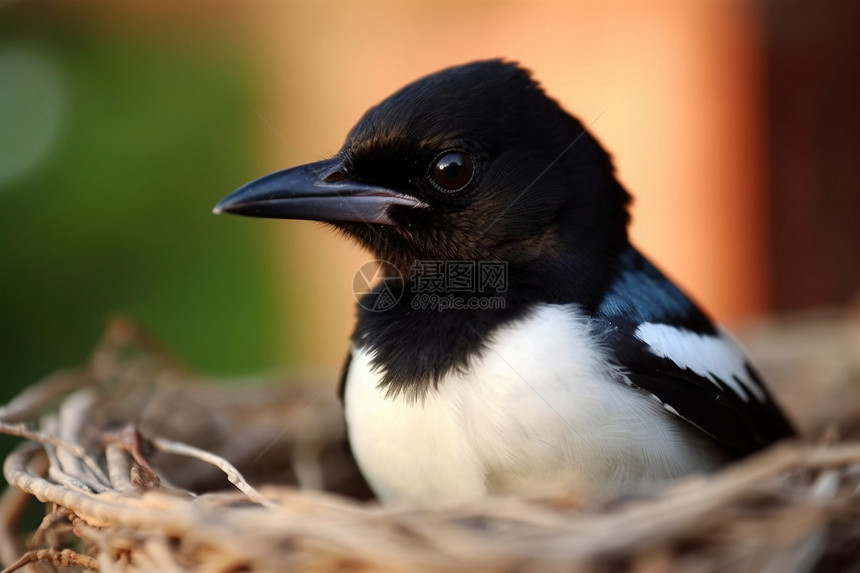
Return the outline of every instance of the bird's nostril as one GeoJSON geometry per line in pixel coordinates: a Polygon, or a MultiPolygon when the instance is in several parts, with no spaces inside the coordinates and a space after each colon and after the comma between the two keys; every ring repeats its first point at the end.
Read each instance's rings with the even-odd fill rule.
{"type": "Polygon", "coordinates": [[[346,174],[340,171],[336,171],[325,177],[324,181],[327,183],[334,183],[343,180],[347,178],[346,174]]]}

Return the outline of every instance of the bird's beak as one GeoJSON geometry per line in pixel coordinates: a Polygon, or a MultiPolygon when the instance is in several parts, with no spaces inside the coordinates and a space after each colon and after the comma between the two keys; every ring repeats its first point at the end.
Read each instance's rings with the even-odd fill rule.
{"type": "Polygon", "coordinates": [[[417,199],[382,187],[356,182],[344,175],[340,158],[336,158],[307,164],[272,173],[255,180],[241,187],[219,202],[212,211],[216,214],[225,212],[247,216],[259,217],[315,220],[329,222],[363,222],[387,225],[395,225],[388,214],[391,206],[421,207],[425,205],[417,199]]]}

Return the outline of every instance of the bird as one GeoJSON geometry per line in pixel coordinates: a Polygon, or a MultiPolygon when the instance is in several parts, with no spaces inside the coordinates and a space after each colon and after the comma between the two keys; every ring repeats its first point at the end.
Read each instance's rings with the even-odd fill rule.
{"type": "Polygon", "coordinates": [[[386,277],[359,301],[355,328],[340,388],[350,448],[371,489],[383,504],[465,501],[499,496],[614,495],[650,491],[691,473],[711,472],[797,433],[740,346],[629,241],[631,194],[618,182],[610,155],[587,128],[547,94],[528,69],[513,61],[492,58],[447,68],[412,82],[364,113],[334,157],[270,173],[241,187],[216,204],[215,213],[321,221],[357,241],[387,265],[386,277]]]}

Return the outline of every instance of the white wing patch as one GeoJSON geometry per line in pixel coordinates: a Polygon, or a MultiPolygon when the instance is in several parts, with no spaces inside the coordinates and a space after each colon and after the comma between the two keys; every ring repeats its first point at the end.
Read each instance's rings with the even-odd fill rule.
{"type": "Polygon", "coordinates": [[[636,329],[635,336],[640,340],[646,343],[655,355],[671,360],[681,368],[687,368],[719,386],[723,383],[745,401],[749,401],[750,394],[763,403],[766,399],[765,394],[748,373],[746,357],[740,347],[725,335],[714,336],[701,334],[664,324],[643,323],[636,329]]]}

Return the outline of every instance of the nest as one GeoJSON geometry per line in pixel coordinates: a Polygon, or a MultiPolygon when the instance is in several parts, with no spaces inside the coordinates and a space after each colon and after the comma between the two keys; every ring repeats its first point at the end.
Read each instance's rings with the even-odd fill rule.
{"type": "Polygon", "coordinates": [[[345,445],[342,415],[333,386],[298,382],[237,387],[194,377],[130,322],[113,322],[85,367],[57,373],[31,387],[0,411],[1,431],[27,438],[5,461],[4,474],[11,485],[0,500],[0,554],[9,571],[64,567],[107,572],[424,571],[757,571],[858,571],[860,562],[860,322],[845,312],[822,317],[782,320],[751,329],[745,340],[777,393],[808,438],[803,442],[782,444],[713,475],[688,477],[653,495],[622,498],[592,498],[582,491],[557,499],[496,499],[464,504],[385,508],[371,501],[345,445]],[[35,498],[45,504],[45,517],[35,531],[25,532],[24,508],[35,498]]]}

